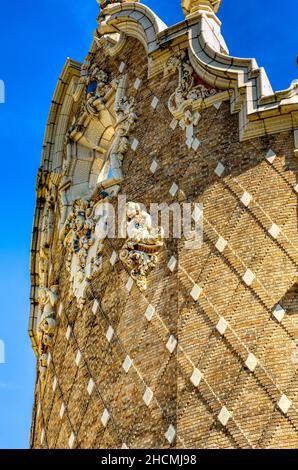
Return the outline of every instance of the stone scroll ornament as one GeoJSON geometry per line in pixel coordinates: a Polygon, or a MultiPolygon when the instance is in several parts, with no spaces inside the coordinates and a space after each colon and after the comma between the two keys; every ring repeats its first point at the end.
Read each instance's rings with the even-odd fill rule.
{"type": "Polygon", "coordinates": [[[147,290],[147,277],[150,271],[156,266],[158,259],[158,254],[163,244],[163,229],[159,228],[155,229],[152,226],[152,221],[151,217],[148,213],[141,209],[140,205],[132,202],[128,202],[126,210],[126,225],[127,239],[120,253],[120,258],[129,269],[130,275],[136,282],[141,291],[147,290]]]}
{"type": "Polygon", "coordinates": [[[39,304],[39,316],[37,332],[38,332],[39,348],[39,368],[40,378],[44,380],[46,374],[48,362],[48,356],[51,348],[56,327],[56,306],[58,299],[58,286],[56,285],[49,288],[41,287],[39,290],[38,300],[39,304]]]}
{"type": "Polygon", "coordinates": [[[186,129],[186,137],[191,140],[194,136],[194,127],[197,126],[201,116],[198,109],[203,103],[206,98],[209,98],[217,94],[217,90],[208,88],[202,84],[195,85],[195,75],[193,67],[191,65],[186,52],[184,51],[169,58],[166,67],[166,71],[178,71],[179,75],[179,81],[178,86],[175,91],[170,97],[168,103],[168,107],[174,118],[178,120],[179,124],[182,129],[186,129]]]}

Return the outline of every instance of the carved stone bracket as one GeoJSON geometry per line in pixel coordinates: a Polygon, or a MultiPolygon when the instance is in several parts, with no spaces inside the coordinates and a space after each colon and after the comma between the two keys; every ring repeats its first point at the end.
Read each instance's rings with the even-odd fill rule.
{"type": "Polygon", "coordinates": [[[126,216],[127,218],[126,223],[127,239],[120,253],[120,258],[129,269],[130,275],[136,282],[141,291],[147,290],[147,277],[150,271],[156,266],[158,259],[158,253],[163,245],[162,239],[163,237],[163,230],[159,228],[155,229],[152,226],[152,220],[150,215],[141,209],[140,205],[132,202],[127,204],[126,216]]]}
{"type": "Polygon", "coordinates": [[[39,306],[38,323],[37,330],[39,345],[39,370],[41,379],[43,380],[47,371],[48,361],[48,356],[53,342],[53,338],[56,327],[56,306],[58,299],[58,286],[55,285],[50,288],[41,287],[39,290],[39,294],[38,298],[39,306]]]}

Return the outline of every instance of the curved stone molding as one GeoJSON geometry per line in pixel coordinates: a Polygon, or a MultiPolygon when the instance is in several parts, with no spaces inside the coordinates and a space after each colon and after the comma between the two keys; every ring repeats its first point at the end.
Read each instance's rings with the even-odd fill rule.
{"type": "Polygon", "coordinates": [[[39,304],[39,310],[37,332],[39,344],[39,369],[40,377],[43,381],[47,370],[49,353],[53,342],[53,338],[56,327],[56,306],[58,299],[58,286],[55,285],[49,288],[41,287],[39,290],[38,298],[39,304]]]}
{"type": "Polygon", "coordinates": [[[162,239],[163,235],[163,230],[159,228],[153,228],[151,216],[146,211],[142,210],[139,204],[128,202],[126,212],[126,227],[127,239],[119,254],[120,258],[129,269],[131,278],[135,280],[141,291],[147,290],[147,277],[150,271],[156,266],[158,258],[157,255],[163,245],[162,239]]]}
{"type": "Polygon", "coordinates": [[[131,2],[127,4],[117,4],[112,8],[103,10],[99,18],[98,34],[102,35],[107,33],[122,32],[129,36],[132,36],[138,39],[143,45],[148,53],[150,53],[158,49],[157,34],[167,28],[165,23],[147,7],[138,3],[133,3],[131,2]]]}

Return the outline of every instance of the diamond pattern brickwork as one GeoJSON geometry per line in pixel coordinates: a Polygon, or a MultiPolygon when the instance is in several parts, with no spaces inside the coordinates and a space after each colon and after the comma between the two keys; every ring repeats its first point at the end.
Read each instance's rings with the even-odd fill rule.
{"type": "Polygon", "coordinates": [[[69,295],[68,277],[64,263],[64,254],[58,241],[54,247],[56,255],[53,271],[59,282],[63,305],[49,367],[44,385],[37,383],[31,443],[35,448],[169,448],[296,448],[298,444],[298,393],[297,366],[292,362],[293,341],[298,338],[298,321],[296,277],[297,269],[297,196],[295,192],[297,165],[293,155],[292,135],[286,134],[239,143],[238,117],[230,115],[228,102],[203,111],[196,133],[200,146],[188,149],[185,145],[185,135],[169,113],[166,102],[177,85],[177,76],[148,78],[145,55],[141,45],[130,38],[118,58],[98,56],[98,62],[105,60],[113,72],[123,68],[128,74],[129,96],[134,96],[137,102],[138,124],[130,141],[139,143],[129,148],[123,162],[124,181],[122,190],[129,200],[141,202],[147,205],[151,202],[199,202],[204,204],[204,238],[202,246],[193,250],[185,249],[184,240],[166,240],[156,268],[148,275],[148,289],[142,293],[134,281],[127,286],[129,274],[118,255],[124,240],[106,240],[102,269],[90,283],[84,308],[79,309],[75,298],[69,295]],[[285,314],[277,319],[273,314],[278,304],[285,314]],[[272,236],[272,226],[279,228],[278,236],[272,236]],[[66,333],[69,324],[73,331],[67,340],[66,333]],[[128,356],[131,361],[125,371],[123,366],[128,356]],[[152,170],[152,161],[158,161],[158,169],[152,170]],[[265,158],[271,149],[276,158],[265,158]],[[53,391],[53,378],[57,376],[57,386],[53,391]],[[75,362],[79,351],[81,360],[75,362]]]}

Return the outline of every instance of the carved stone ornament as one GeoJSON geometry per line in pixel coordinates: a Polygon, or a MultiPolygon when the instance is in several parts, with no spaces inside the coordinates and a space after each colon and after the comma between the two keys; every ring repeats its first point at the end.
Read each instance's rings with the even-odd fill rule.
{"type": "Polygon", "coordinates": [[[64,225],[61,236],[63,244],[66,250],[66,266],[71,278],[72,288],[72,293],[77,298],[79,306],[82,307],[85,302],[85,290],[90,280],[97,271],[101,268],[102,262],[102,254],[104,247],[104,240],[107,235],[107,223],[108,213],[105,200],[109,195],[103,191],[97,201],[88,201],[81,199],[74,201],[72,209],[64,225]]]}
{"type": "Polygon", "coordinates": [[[55,199],[53,195],[49,195],[46,200],[42,219],[41,238],[39,256],[39,282],[41,286],[46,286],[48,281],[48,276],[50,264],[50,247],[52,243],[53,231],[54,204],[55,199]]]}
{"type": "Polygon", "coordinates": [[[194,137],[193,129],[198,123],[201,117],[198,110],[203,104],[204,100],[217,94],[217,90],[208,88],[201,84],[195,85],[195,74],[185,51],[169,58],[166,68],[170,71],[178,71],[179,75],[179,84],[175,91],[170,97],[168,103],[168,107],[174,118],[178,120],[181,128],[186,130],[187,139],[190,139],[194,137]]]}
{"type": "Polygon", "coordinates": [[[47,371],[48,357],[53,341],[54,334],[56,327],[56,306],[58,299],[58,286],[55,285],[50,288],[41,287],[39,290],[38,300],[39,304],[38,325],[37,329],[39,345],[39,370],[41,379],[43,380],[47,371]]]}
{"type": "Polygon", "coordinates": [[[141,209],[140,205],[132,202],[128,202],[126,212],[126,225],[127,239],[119,254],[120,258],[130,270],[130,275],[136,282],[141,291],[147,290],[147,277],[149,273],[156,265],[158,258],[158,253],[163,245],[162,239],[163,237],[163,230],[159,228],[157,229],[152,228],[152,220],[150,215],[141,209]]]}
{"type": "MultiPolygon", "coordinates": [[[[116,131],[113,143],[111,147],[110,156],[112,175],[116,183],[123,181],[122,167],[122,163],[124,156],[128,149],[129,145],[129,136],[131,131],[135,126],[137,120],[137,116],[135,110],[136,106],[135,99],[132,97],[128,98],[121,93],[122,89],[119,87],[120,89],[115,101],[116,125],[116,131]]],[[[125,82],[126,78],[121,79],[125,82]]]]}
{"type": "Polygon", "coordinates": [[[119,81],[112,78],[103,70],[102,70],[98,64],[85,61],[81,69],[81,78],[77,88],[77,93],[79,94],[81,90],[85,90],[85,99],[82,101],[76,116],[74,116],[72,124],[67,134],[66,139],[68,139],[74,133],[82,133],[85,128],[85,123],[88,117],[95,118],[100,118],[101,112],[109,108],[109,104],[115,94],[119,81]]]}

